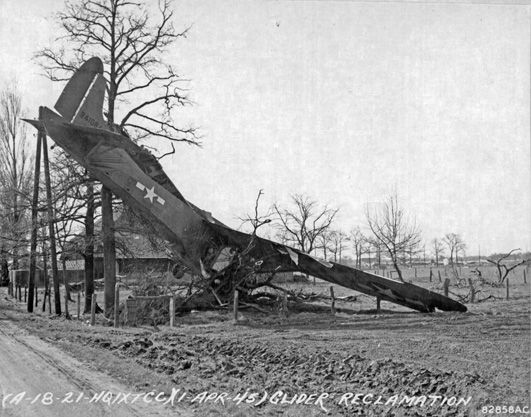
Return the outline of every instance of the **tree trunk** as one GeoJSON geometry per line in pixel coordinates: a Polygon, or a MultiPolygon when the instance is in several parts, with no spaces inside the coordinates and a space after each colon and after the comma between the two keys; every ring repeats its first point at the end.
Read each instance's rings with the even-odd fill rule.
{"type": "MultiPolygon", "coordinates": [[[[0,261],[0,270],[1,268],[0,277],[0,282],[4,283],[5,282],[9,282],[9,271],[7,258],[6,254],[2,248],[1,252],[0,261]]],[[[8,294],[10,291],[10,284],[8,284],[8,294]]]]}
{"type": "Polygon", "coordinates": [[[51,191],[51,184],[49,168],[49,163],[46,135],[43,134],[42,138],[43,158],[46,190],[47,208],[49,233],[50,251],[54,292],[55,312],[57,315],[61,315],[61,307],[60,286],[58,274],[56,246],[55,235],[54,218],[51,191]]]}
{"type": "Polygon", "coordinates": [[[395,268],[396,272],[397,270],[398,277],[401,282],[405,282],[403,278],[402,273],[400,269],[396,260],[393,260],[393,264],[395,268]]]}
{"type": "Polygon", "coordinates": [[[114,227],[112,203],[112,192],[107,188],[102,186],[102,226],[103,240],[104,262],[104,300],[105,316],[109,317],[113,309],[114,303],[114,294],[116,281],[115,272],[115,265],[116,259],[115,250],[114,227]]]}
{"type": "MultiPolygon", "coordinates": [[[[63,283],[65,288],[65,300],[72,301],[70,293],[70,286],[68,280],[67,272],[66,267],[66,258],[63,257],[62,262],[62,263],[63,283]]],[[[66,304],[65,307],[66,309],[66,304]]]]}
{"type": "MultiPolygon", "coordinates": [[[[102,185],[102,228],[103,240],[104,262],[104,315],[109,318],[114,306],[114,296],[116,280],[116,266],[116,256],[114,226],[112,202],[112,194],[111,190],[102,185]]],[[[110,59],[109,89],[107,97],[107,122],[110,129],[114,130],[114,110],[117,90],[116,79],[117,76],[116,69],[117,64],[115,55],[116,51],[116,25],[117,8],[113,3],[111,15],[112,20],[110,38],[111,38],[110,59]]]]}
{"type": "MultiPolygon", "coordinates": [[[[19,229],[19,222],[21,217],[21,213],[19,211],[18,199],[19,185],[18,169],[17,168],[18,164],[16,152],[17,146],[17,140],[15,131],[14,129],[12,137],[12,157],[13,177],[12,181],[13,191],[13,226],[16,233],[19,229]]],[[[19,243],[18,241],[13,245],[12,256],[13,257],[12,268],[14,270],[18,269],[18,247],[19,243]]]]}
{"type": "Polygon", "coordinates": [[[51,295],[49,289],[49,283],[47,259],[47,254],[44,242],[43,243],[42,247],[43,257],[43,263],[44,285],[44,295],[43,299],[42,312],[45,312],[46,306],[46,302],[47,298],[49,299],[51,295]]]}
{"type": "Polygon", "coordinates": [[[94,185],[92,181],[87,184],[87,208],[85,216],[85,231],[84,272],[85,294],[84,313],[90,313],[92,298],[94,291],[94,209],[94,185]]]}

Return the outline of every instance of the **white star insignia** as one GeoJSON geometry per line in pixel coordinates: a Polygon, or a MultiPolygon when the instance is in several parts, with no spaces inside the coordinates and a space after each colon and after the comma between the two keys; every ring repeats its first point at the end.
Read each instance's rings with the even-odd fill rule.
{"type": "Polygon", "coordinates": [[[146,194],[144,197],[144,199],[149,199],[152,204],[155,197],[159,197],[155,194],[154,189],[154,185],[151,189],[145,188],[146,194]]]}
{"type": "Polygon", "coordinates": [[[136,187],[141,190],[146,192],[144,199],[149,199],[152,204],[154,200],[155,199],[155,197],[159,204],[163,205],[165,204],[165,200],[155,193],[155,186],[152,186],[150,189],[145,186],[141,183],[137,181],[136,186],[136,187]]]}

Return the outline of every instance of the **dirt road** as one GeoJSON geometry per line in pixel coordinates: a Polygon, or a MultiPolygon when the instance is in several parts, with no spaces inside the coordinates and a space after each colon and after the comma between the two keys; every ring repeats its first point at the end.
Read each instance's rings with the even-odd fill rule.
{"type": "Polygon", "coordinates": [[[24,304],[0,295],[0,390],[11,392],[26,390],[33,399],[38,392],[57,391],[58,397],[68,391],[79,392],[124,391],[118,380],[135,392],[181,389],[189,395],[172,407],[138,402],[129,410],[100,401],[95,405],[84,399],[81,407],[45,410],[42,405],[33,409],[8,403],[1,415],[97,415],[187,415],[179,407],[201,416],[274,416],[309,417],[362,415],[368,417],[440,416],[469,417],[490,415],[529,415],[531,309],[529,283],[513,288],[509,301],[499,296],[469,305],[469,312],[420,314],[383,303],[381,313],[375,314],[374,299],[361,296],[354,302],[337,305],[358,309],[357,313],[340,312],[336,314],[292,311],[287,318],[245,310],[239,324],[235,326],[228,311],[206,311],[177,317],[176,328],[147,326],[112,328],[103,320],[93,327],[84,322],[46,314],[27,314],[24,304]],[[305,404],[279,401],[274,395],[280,391],[292,395],[330,394],[323,402],[328,414],[316,403],[305,404]],[[235,398],[248,390],[252,393],[270,394],[262,404],[238,403],[235,398]],[[227,402],[195,402],[191,399],[204,392],[229,394],[227,402]],[[362,401],[341,402],[345,394],[372,396],[362,401]],[[443,398],[440,403],[423,403],[425,396],[443,398]],[[505,408],[515,411],[506,414],[495,410],[505,408]],[[29,365],[14,366],[15,360],[29,365]],[[393,397],[406,402],[394,404],[393,397]],[[412,406],[405,397],[416,399],[412,406]],[[459,401],[452,406],[451,398],[459,401]]]}
{"type": "Polygon", "coordinates": [[[65,353],[20,328],[0,311],[0,383],[1,395],[0,417],[9,416],[75,417],[114,416],[145,416],[186,415],[183,411],[162,402],[171,399],[171,393],[159,395],[159,401],[155,400],[156,392],[138,396],[140,392],[133,392],[127,395],[131,390],[108,376],[90,369],[65,353]]]}

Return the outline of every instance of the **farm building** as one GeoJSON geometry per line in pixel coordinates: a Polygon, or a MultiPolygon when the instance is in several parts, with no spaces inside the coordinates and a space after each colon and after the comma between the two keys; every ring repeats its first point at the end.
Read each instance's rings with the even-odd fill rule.
{"type": "MultiPolygon", "coordinates": [[[[116,274],[126,274],[136,271],[143,271],[162,272],[170,270],[173,263],[168,251],[165,247],[165,242],[157,238],[142,219],[127,210],[120,213],[115,220],[116,262],[116,274]]],[[[77,236],[69,241],[66,246],[64,255],[66,270],[71,271],[84,271],[85,236],[77,236]]],[[[101,221],[96,221],[95,226],[94,259],[94,279],[103,278],[103,244],[101,238],[101,221]]]]}

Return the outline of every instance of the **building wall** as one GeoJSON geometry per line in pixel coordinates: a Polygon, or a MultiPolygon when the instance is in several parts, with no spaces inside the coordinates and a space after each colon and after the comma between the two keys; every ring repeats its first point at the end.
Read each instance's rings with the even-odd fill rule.
{"type": "Polygon", "coordinates": [[[134,272],[143,272],[141,271],[150,272],[165,272],[171,269],[172,261],[168,259],[140,258],[133,259],[117,259],[118,266],[117,271],[120,274],[126,274],[134,272]]]}

